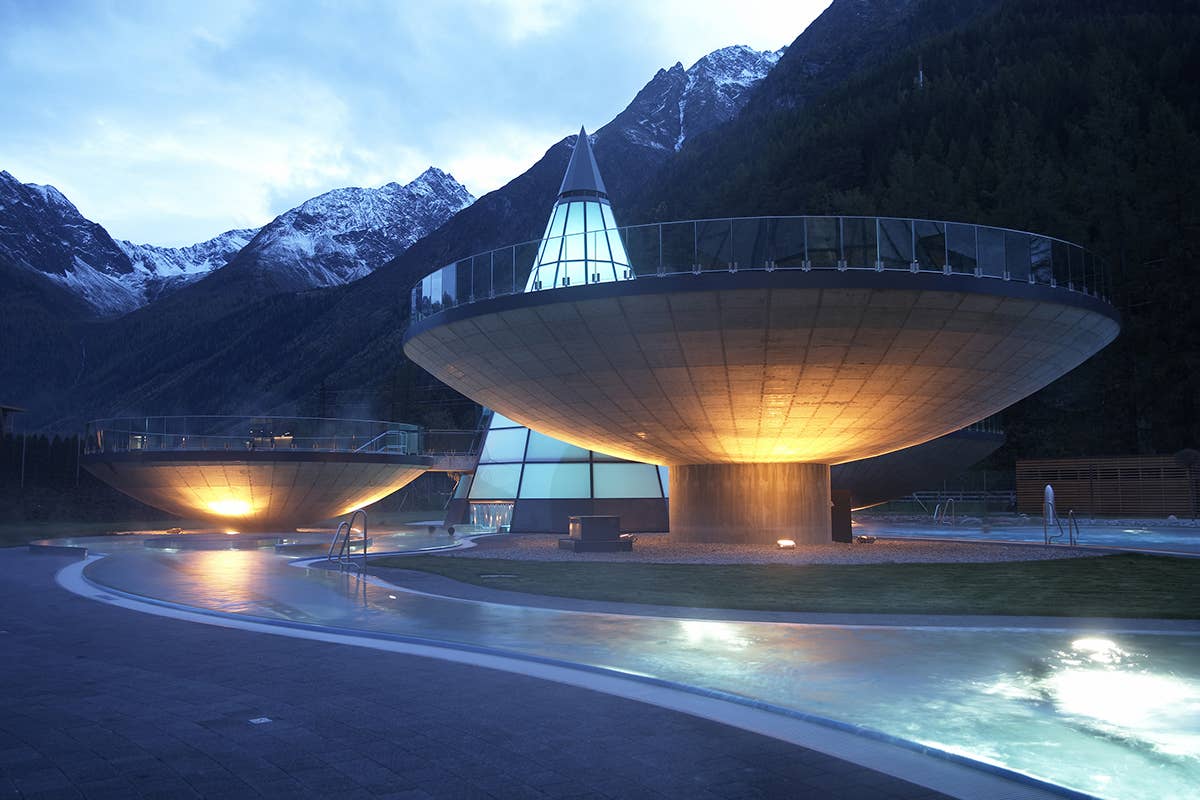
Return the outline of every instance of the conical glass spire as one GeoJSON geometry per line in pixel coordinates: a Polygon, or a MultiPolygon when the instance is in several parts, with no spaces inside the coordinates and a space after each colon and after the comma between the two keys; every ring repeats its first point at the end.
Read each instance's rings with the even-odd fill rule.
{"type": "Polygon", "coordinates": [[[621,240],[605,188],[586,132],[582,127],[526,286],[526,292],[561,287],[632,279],[634,275],[624,246],[621,240]]]}

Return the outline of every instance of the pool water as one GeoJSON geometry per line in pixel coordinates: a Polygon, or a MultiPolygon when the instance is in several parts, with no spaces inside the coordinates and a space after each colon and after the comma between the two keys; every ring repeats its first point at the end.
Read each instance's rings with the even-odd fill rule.
{"type": "MultiPolygon", "coordinates": [[[[869,517],[855,518],[854,530],[856,534],[867,534],[891,538],[967,539],[982,541],[1012,541],[1044,544],[1044,533],[1041,519],[1031,519],[1027,524],[1010,524],[1006,519],[1000,524],[990,524],[977,518],[954,525],[940,525],[919,521],[904,522],[873,519],[869,517]]],[[[1200,527],[1188,525],[1117,525],[1091,521],[1080,518],[1080,544],[1088,546],[1200,555],[1200,527]]],[[[1058,534],[1057,527],[1051,534],[1058,534]]]]}
{"type": "MultiPolygon", "coordinates": [[[[113,554],[88,566],[89,579],[112,588],[221,612],[427,638],[591,665],[714,689],[862,726],[985,761],[1081,791],[1112,798],[1195,798],[1200,784],[1200,633],[1115,633],[1102,630],[903,628],[693,620],[588,613],[488,604],[414,594],[359,580],[352,574],[292,566],[272,549],[169,551],[147,548],[133,537],[89,543],[93,550],[113,554]]],[[[397,534],[397,549],[417,549],[436,540],[421,531],[397,534]]]]}

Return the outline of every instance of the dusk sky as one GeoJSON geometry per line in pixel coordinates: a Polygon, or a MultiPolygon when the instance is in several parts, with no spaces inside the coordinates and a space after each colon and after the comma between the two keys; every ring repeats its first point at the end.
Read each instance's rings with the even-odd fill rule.
{"type": "Polygon", "coordinates": [[[0,167],[24,182],[52,184],[115,237],[162,245],[191,244],[232,228],[258,226],[314,195],[341,186],[408,182],[431,164],[449,171],[479,197],[521,173],[553,143],[584,125],[593,131],[616,115],[657,70],[681,62],[688,67],[704,54],[732,43],[773,50],[788,44],[828,5],[828,1],[780,3],[767,0],[560,3],[546,0],[474,0],[438,2],[95,2],[0,0],[0,167]]]}

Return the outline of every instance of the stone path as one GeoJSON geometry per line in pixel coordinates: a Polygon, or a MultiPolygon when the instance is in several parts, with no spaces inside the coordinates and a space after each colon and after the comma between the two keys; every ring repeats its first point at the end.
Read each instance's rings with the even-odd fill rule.
{"type": "Polygon", "coordinates": [[[45,798],[326,797],[353,798],[857,798],[933,800],[938,793],[828,756],[730,727],[636,702],[514,674],[355,647],[265,635],[151,616],[89,601],[57,588],[52,574],[72,559],[12,549],[0,550],[0,797],[45,798]]]}

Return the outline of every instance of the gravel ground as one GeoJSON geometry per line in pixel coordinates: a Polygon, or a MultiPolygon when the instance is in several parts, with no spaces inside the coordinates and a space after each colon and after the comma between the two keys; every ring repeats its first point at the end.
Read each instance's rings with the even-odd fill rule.
{"type": "Polygon", "coordinates": [[[670,563],[740,564],[751,563],[778,564],[866,564],[875,563],[1024,561],[1094,556],[1096,552],[1038,545],[912,541],[880,539],[872,544],[841,544],[799,545],[794,551],[756,545],[671,543],[666,534],[638,534],[633,553],[575,553],[558,548],[556,534],[511,534],[481,538],[473,548],[430,554],[446,557],[487,558],[550,561],[594,561],[670,563]]]}

